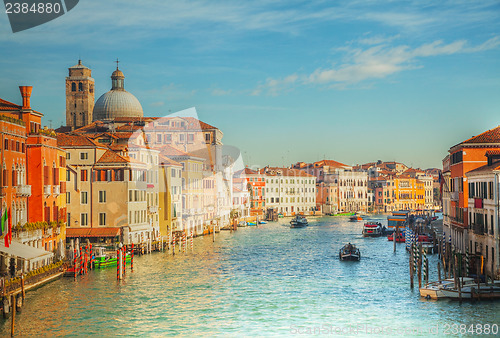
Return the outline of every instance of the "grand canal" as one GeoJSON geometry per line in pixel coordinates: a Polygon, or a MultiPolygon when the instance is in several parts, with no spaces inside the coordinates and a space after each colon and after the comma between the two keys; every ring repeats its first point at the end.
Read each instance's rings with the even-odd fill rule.
{"type": "MultiPolygon", "coordinates": [[[[115,269],[95,271],[75,281],[71,278],[61,279],[28,294],[22,312],[16,316],[16,332],[20,335],[72,336],[96,334],[100,336],[162,336],[167,335],[202,336],[267,336],[318,333],[347,336],[394,335],[423,336],[459,333],[459,324],[500,324],[500,302],[460,303],[445,300],[437,302],[420,299],[417,288],[411,290],[409,286],[408,257],[402,244],[398,244],[397,253],[393,254],[393,244],[384,238],[363,238],[361,234],[362,222],[352,223],[345,218],[325,218],[311,218],[309,228],[291,229],[285,226],[287,220],[255,227],[241,228],[234,233],[224,232],[218,234],[214,244],[212,237],[196,238],[193,252],[175,254],[157,253],[135,258],[133,274],[129,269],[123,282],[117,282],[115,269]],[[360,247],[362,256],[361,262],[339,262],[338,249],[348,241],[360,247]]],[[[431,279],[436,279],[436,257],[430,257],[431,279]]],[[[5,335],[10,332],[10,321],[2,322],[0,334],[5,335]]],[[[385,225],[384,217],[379,217],[385,225]]]]}

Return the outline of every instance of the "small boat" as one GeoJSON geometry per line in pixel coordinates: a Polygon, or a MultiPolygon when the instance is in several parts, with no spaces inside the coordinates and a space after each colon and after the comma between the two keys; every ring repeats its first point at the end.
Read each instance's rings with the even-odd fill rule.
{"type": "Polygon", "coordinates": [[[282,213],[278,213],[278,218],[283,218],[284,216],[282,213]]]}
{"type": "MultiPolygon", "coordinates": [[[[451,279],[446,279],[441,281],[431,282],[426,284],[421,288],[419,290],[421,297],[428,299],[436,299],[445,298],[445,297],[441,290],[446,287],[453,287],[454,283],[454,278],[449,278],[451,279]]],[[[469,277],[461,277],[461,282],[465,286],[471,283],[474,283],[474,279],[469,277]]]]}
{"type": "Polygon", "coordinates": [[[243,221],[241,221],[238,223],[238,227],[246,227],[247,226],[247,222],[243,221]]]}
{"type": "MultiPolygon", "coordinates": [[[[95,255],[93,260],[94,268],[104,268],[114,266],[118,265],[117,264],[117,259],[116,252],[112,251],[110,252],[106,252],[105,249],[106,248],[98,247],[94,249],[95,255]]],[[[126,263],[130,263],[131,261],[131,255],[127,251],[126,256],[126,263]]]]}
{"type": "Polygon", "coordinates": [[[267,222],[265,221],[259,221],[259,224],[267,224],[267,222]]]}
{"type": "Polygon", "coordinates": [[[382,236],[383,231],[382,226],[382,224],[378,222],[368,222],[364,224],[364,225],[362,233],[364,237],[378,237],[382,236]]]}
{"type": "Polygon", "coordinates": [[[247,226],[255,226],[258,224],[255,222],[247,222],[247,226]]]}
{"type": "Polygon", "coordinates": [[[339,254],[339,259],[342,260],[359,261],[361,256],[360,253],[359,249],[354,246],[353,244],[349,243],[340,249],[339,254]]]}
{"type": "MultiPolygon", "coordinates": [[[[401,233],[399,231],[396,237],[396,242],[402,243],[401,242],[405,243],[403,242],[405,242],[405,237],[404,233],[401,233]]],[[[393,241],[393,236],[394,238],[393,234],[392,234],[388,236],[388,241],[393,241]]]]}
{"type": "Polygon", "coordinates": [[[364,219],[360,216],[358,215],[354,215],[349,218],[349,220],[352,222],[361,221],[364,219]]]}
{"type": "Polygon", "coordinates": [[[304,216],[300,215],[296,215],[290,222],[290,228],[300,228],[304,227],[308,225],[308,221],[307,220],[304,216]]]}
{"type": "Polygon", "coordinates": [[[487,285],[484,283],[476,284],[478,283],[472,283],[462,286],[460,293],[457,288],[451,287],[443,287],[441,291],[444,297],[457,300],[458,299],[500,299],[500,284],[497,280],[494,284],[490,283],[487,285]]]}

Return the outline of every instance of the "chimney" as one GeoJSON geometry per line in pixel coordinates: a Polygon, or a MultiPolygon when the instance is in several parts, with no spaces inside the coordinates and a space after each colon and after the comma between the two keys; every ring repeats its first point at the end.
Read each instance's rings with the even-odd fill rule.
{"type": "Polygon", "coordinates": [[[31,109],[30,104],[30,99],[32,91],[32,86],[19,86],[20,91],[23,99],[22,109],[31,109]]]}

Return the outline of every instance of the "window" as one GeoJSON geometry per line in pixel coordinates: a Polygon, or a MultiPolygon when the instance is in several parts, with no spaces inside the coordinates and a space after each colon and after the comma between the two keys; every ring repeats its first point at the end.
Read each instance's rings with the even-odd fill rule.
{"type": "Polygon", "coordinates": [[[69,182],[71,181],[71,177],[70,172],[69,170],[66,170],[66,181],[69,182]]]}
{"type": "Polygon", "coordinates": [[[172,135],[170,134],[166,134],[164,138],[164,143],[171,143],[172,139],[172,135]]]}
{"type": "Polygon", "coordinates": [[[161,143],[162,141],[162,135],[161,134],[157,134],[157,143],[161,143]]]}
{"type": "Polygon", "coordinates": [[[81,192],[81,204],[86,204],[88,203],[87,192],[81,192]]]}
{"type": "Polygon", "coordinates": [[[87,152],[84,152],[80,153],[80,158],[81,160],[85,160],[88,159],[88,154],[87,152]]]}
{"type": "Polygon", "coordinates": [[[66,202],[67,204],[71,203],[71,197],[70,192],[66,192],[66,202]]]}
{"type": "Polygon", "coordinates": [[[86,170],[81,170],[80,174],[81,176],[81,181],[88,181],[88,171],[86,170]]]}
{"type": "Polygon", "coordinates": [[[194,134],[189,134],[188,137],[188,143],[193,143],[194,141],[194,134]]]}
{"type": "Polygon", "coordinates": [[[88,226],[88,214],[86,213],[82,213],[81,216],[81,226],[88,226]]]}
{"type": "Polygon", "coordinates": [[[76,91],[76,83],[73,82],[71,86],[71,89],[73,92],[76,91]]]}
{"type": "Polygon", "coordinates": [[[211,138],[211,137],[210,133],[206,133],[205,136],[205,138],[206,142],[210,142],[211,138]]]}
{"type": "Polygon", "coordinates": [[[106,191],[99,191],[99,203],[105,203],[106,201],[106,191]]]}
{"type": "Polygon", "coordinates": [[[66,158],[68,161],[71,157],[71,154],[69,153],[70,152],[66,153],[66,158]]]}
{"type": "Polygon", "coordinates": [[[185,136],[186,135],[182,134],[180,136],[180,142],[184,142],[185,138],[185,136]]]}
{"type": "Polygon", "coordinates": [[[80,81],[78,85],[78,90],[81,91],[83,91],[83,85],[80,81]]]}
{"type": "Polygon", "coordinates": [[[106,225],[106,213],[99,213],[99,225],[102,226],[106,225]]]}
{"type": "Polygon", "coordinates": [[[71,214],[69,213],[67,213],[67,226],[68,226],[72,225],[70,224],[71,218],[71,214]]]}
{"type": "Polygon", "coordinates": [[[6,139],[4,141],[4,148],[5,150],[9,150],[9,141],[10,140],[6,139]]]}

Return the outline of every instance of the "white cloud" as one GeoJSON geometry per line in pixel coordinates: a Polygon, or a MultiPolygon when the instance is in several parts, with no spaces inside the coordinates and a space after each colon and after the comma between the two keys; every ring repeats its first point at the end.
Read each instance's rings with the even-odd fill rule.
{"type": "Polygon", "coordinates": [[[225,96],[231,94],[231,90],[226,90],[218,88],[215,88],[211,90],[211,94],[215,96],[225,96]]]}
{"type": "Polygon", "coordinates": [[[274,96],[278,95],[278,93],[285,90],[289,90],[292,85],[295,84],[299,77],[296,73],[291,75],[284,77],[286,78],[278,79],[268,78],[264,84],[259,85],[252,91],[252,95],[256,96],[265,93],[274,96]]]}
{"type": "Polygon", "coordinates": [[[352,84],[371,79],[380,79],[405,70],[419,68],[418,60],[422,58],[443,55],[449,55],[459,53],[471,53],[489,50],[500,46],[500,37],[495,37],[478,46],[469,46],[466,40],[460,40],[447,44],[440,40],[435,41],[431,43],[422,45],[413,49],[406,45],[394,46],[390,46],[383,44],[366,49],[354,48],[346,48],[348,54],[345,62],[337,66],[335,65],[329,68],[319,68],[306,77],[305,83],[327,84],[332,83],[341,83],[352,84]]]}

